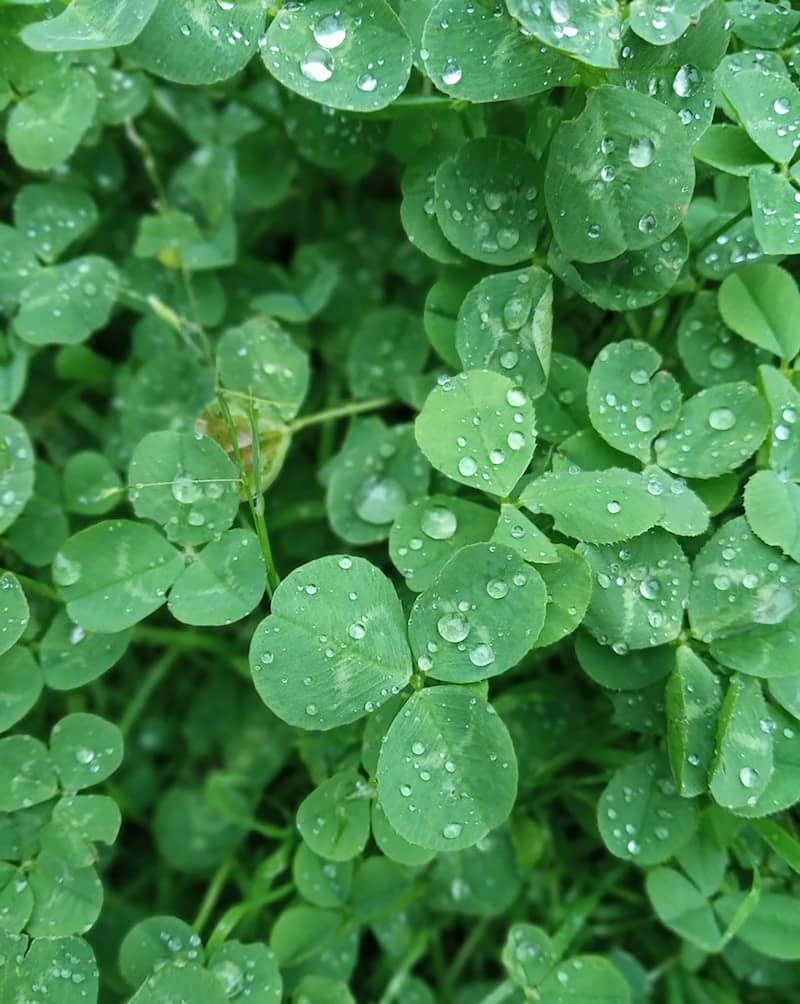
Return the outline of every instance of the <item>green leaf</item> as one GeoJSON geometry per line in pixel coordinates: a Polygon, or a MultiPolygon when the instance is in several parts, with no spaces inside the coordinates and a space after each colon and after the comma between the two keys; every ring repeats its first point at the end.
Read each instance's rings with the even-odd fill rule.
{"type": "Polygon", "coordinates": [[[772,726],[768,726],[768,709],[761,690],[761,683],[754,678],[735,675],[731,678],[720,713],[716,750],[709,777],[709,791],[718,804],[734,809],[747,805],[754,805],[766,788],[773,770],[773,753],[772,726]]]}
{"type": "Polygon", "coordinates": [[[66,603],[67,614],[86,631],[105,633],[121,632],[132,626],[163,605],[167,591],[179,574],[183,565],[182,557],[152,527],[125,520],[100,521],[69,538],[53,560],[53,579],[66,603]]]}
{"type": "Polygon", "coordinates": [[[800,437],[794,434],[794,426],[800,414],[800,395],[788,378],[773,367],[763,366],[759,368],[759,380],[770,411],[772,435],[769,441],[769,465],[783,479],[796,481],[800,480],[800,437]]]}
{"type": "Polygon", "coordinates": [[[97,999],[99,980],[98,968],[93,950],[82,938],[70,936],[53,938],[35,938],[21,963],[18,990],[21,999],[33,999],[42,992],[42,987],[47,986],[48,1000],[54,1004],[86,1004],[97,999]]]}
{"type": "Polygon", "coordinates": [[[224,943],[208,959],[207,968],[219,981],[226,998],[233,999],[244,993],[251,1004],[279,1004],[282,998],[282,979],[274,954],[262,943],[246,944],[232,940],[224,943]]]}
{"type": "Polygon", "coordinates": [[[705,952],[717,952],[722,946],[722,936],[710,903],[691,881],[675,869],[659,867],[647,873],[646,886],[648,898],[661,923],[694,946],[705,952]]]}
{"type": "Polygon", "coordinates": [[[800,561],[800,487],[784,480],[773,471],[764,470],[752,475],[746,486],[744,496],[745,511],[749,525],[759,538],[769,545],[779,547],[784,554],[796,561],[800,561]]]}
{"type": "Polygon", "coordinates": [[[601,471],[586,471],[549,473],[529,483],[520,496],[520,502],[534,514],[544,512],[554,516],[556,528],[567,536],[594,543],[611,543],[630,539],[642,533],[659,521],[663,512],[660,500],[648,491],[646,482],[637,474],[616,467],[601,471]]]}
{"type": "Polygon", "coordinates": [[[430,393],[415,423],[415,432],[418,444],[432,465],[454,480],[498,496],[508,496],[531,461],[536,441],[535,413],[527,394],[507,378],[488,371],[477,370],[446,378],[430,393]]]}
{"type": "Polygon", "coordinates": [[[429,348],[419,317],[400,307],[387,307],[367,314],[354,334],[350,346],[347,369],[350,386],[354,396],[364,398],[395,394],[402,381],[418,374],[422,369],[429,353],[429,348]]]}
{"type": "Polygon", "coordinates": [[[73,154],[93,120],[97,102],[97,94],[94,81],[86,69],[72,68],[62,75],[51,75],[42,87],[25,97],[15,105],[8,118],[6,140],[12,156],[19,165],[27,170],[46,171],[58,166],[73,154]]]}
{"type": "Polygon", "coordinates": [[[518,896],[521,888],[521,874],[508,828],[501,828],[488,834],[474,846],[457,852],[438,855],[431,873],[431,903],[435,910],[475,917],[502,916],[518,896]],[[490,871],[486,865],[487,859],[493,863],[490,871]]]}
{"type": "Polygon", "coordinates": [[[56,260],[64,250],[94,228],[98,220],[98,209],[94,201],[88,193],[61,183],[25,184],[15,196],[13,210],[15,226],[33,242],[38,257],[48,264],[56,260]]]}
{"type": "Polygon", "coordinates": [[[768,426],[766,405],[756,389],[743,381],[719,384],[701,391],[685,401],[678,423],[669,431],[661,435],[654,443],[657,464],[682,477],[713,478],[739,467],[756,451],[765,438],[768,426]],[[689,450],[683,448],[691,442],[689,450]]]}
{"type": "Polygon", "coordinates": [[[309,365],[307,353],[302,350],[277,322],[266,318],[254,318],[241,325],[225,331],[217,347],[217,364],[221,381],[227,390],[257,399],[257,405],[266,404],[285,420],[293,418],[304,400],[309,382],[309,365]]]}
{"type": "MultiPolygon", "coordinates": [[[[737,932],[736,937],[760,954],[769,958],[795,961],[800,959],[800,926],[798,922],[795,898],[788,895],[767,892],[762,894],[755,908],[737,932]]],[[[715,904],[715,908],[727,924],[732,920],[744,899],[745,893],[733,893],[722,897],[715,904]]]]}
{"type": "Polygon", "coordinates": [[[95,863],[97,857],[96,840],[111,846],[117,838],[121,824],[121,812],[116,803],[110,797],[99,795],[70,795],[62,796],[54,807],[51,819],[40,832],[43,849],[74,867],[86,867],[95,863]]]}
{"type": "Polygon", "coordinates": [[[495,542],[515,550],[527,561],[535,563],[553,563],[561,560],[561,552],[538,527],[519,510],[515,506],[503,503],[500,508],[500,515],[491,538],[495,542]]]}
{"type": "Polygon", "coordinates": [[[768,686],[771,697],[794,717],[800,719],[800,680],[797,675],[793,674],[780,678],[769,680],[768,686]]]}
{"type": "Polygon", "coordinates": [[[71,621],[64,611],[59,611],[50,624],[41,640],[39,654],[44,680],[49,688],[57,690],[70,690],[84,685],[99,677],[120,660],[125,652],[130,640],[130,634],[126,631],[113,634],[92,633],[71,621]]]}
{"type": "Polygon", "coordinates": [[[625,252],[610,261],[591,264],[568,261],[557,244],[552,242],[548,251],[548,265],[567,286],[589,302],[604,310],[625,311],[640,309],[658,301],[676,284],[689,256],[689,245],[686,233],[679,227],[667,238],[642,250],[625,252]]]}
{"type": "Polygon", "coordinates": [[[116,725],[92,714],[76,713],[62,718],[53,728],[50,739],[50,752],[64,789],[77,790],[100,783],[116,771],[122,761],[123,753],[123,737],[116,725]]]}
{"type": "Polygon", "coordinates": [[[426,864],[434,857],[435,851],[420,847],[409,842],[399,835],[389,822],[380,803],[377,799],[373,803],[371,820],[372,826],[372,836],[377,846],[386,857],[401,864],[414,867],[426,864]]]}
{"type": "Polygon", "coordinates": [[[184,921],[169,916],[151,916],[137,923],[129,930],[123,939],[119,951],[119,968],[123,977],[131,987],[136,987],[163,966],[180,962],[189,963],[192,959],[202,958],[201,940],[184,921]]]}
{"type": "Polygon", "coordinates": [[[769,166],[769,158],[749,138],[746,132],[738,126],[726,124],[717,124],[711,126],[699,140],[693,151],[696,159],[727,173],[745,177],[751,175],[756,168],[769,166]]]}
{"type": "Polygon", "coordinates": [[[332,861],[348,861],[363,851],[369,836],[370,828],[370,789],[355,769],[347,769],[336,774],[318,786],[301,803],[297,812],[297,827],[304,841],[315,854],[332,861]]]}
{"type": "Polygon", "coordinates": [[[33,494],[35,457],[30,439],[24,426],[11,416],[0,414],[0,533],[4,533],[16,520],[25,507],[33,494]]]}
{"type": "Polygon", "coordinates": [[[544,623],[547,594],[545,585],[539,573],[528,566],[516,551],[499,544],[476,543],[459,549],[444,566],[431,585],[416,599],[409,618],[409,639],[418,667],[430,677],[448,682],[467,683],[497,675],[514,666],[536,642],[544,623]]]}
{"type": "Polygon", "coordinates": [[[506,0],[510,14],[519,21],[523,29],[548,46],[566,53],[584,63],[599,67],[612,68],[618,65],[619,42],[622,28],[620,13],[617,3],[612,0],[594,0],[581,4],[572,4],[563,0],[553,5],[543,5],[531,0],[506,0]]]}
{"type": "Polygon", "coordinates": [[[576,637],[575,654],[582,669],[593,681],[606,688],[616,691],[642,690],[662,680],[669,675],[672,665],[672,650],[664,646],[630,651],[625,651],[623,646],[618,646],[619,652],[610,646],[598,642],[586,631],[580,631],[576,637]]]}
{"type": "Polygon", "coordinates": [[[609,851],[617,857],[634,862],[642,867],[659,864],[667,860],[692,838],[696,825],[696,809],[693,802],[681,798],[676,792],[666,757],[658,751],[649,751],[636,756],[616,772],[600,797],[597,813],[600,834],[609,851]]]}
{"type": "Polygon", "coordinates": [[[43,743],[30,735],[14,735],[0,739],[0,812],[10,812],[42,802],[54,796],[57,790],[57,778],[54,765],[43,743]]]}
{"type": "Polygon", "coordinates": [[[584,111],[575,119],[561,124],[553,140],[545,180],[545,200],[556,240],[568,259],[586,262],[607,261],[627,251],[639,251],[666,238],[677,228],[687,210],[694,184],[694,168],[690,148],[677,117],[656,100],[625,88],[604,86],[590,92],[584,111]]]}
{"type": "Polygon", "coordinates": [[[140,517],[153,520],[163,526],[169,538],[176,543],[191,545],[203,544],[229,528],[238,513],[241,478],[236,468],[220,445],[211,438],[187,432],[152,432],[143,438],[134,449],[128,472],[131,499],[135,513],[140,517]]]}
{"type": "Polygon", "coordinates": [[[28,25],[21,34],[24,42],[34,50],[50,52],[109,48],[125,45],[133,41],[142,30],[158,4],[158,0],[113,0],[110,5],[107,0],[72,0],[71,4],[55,18],[28,25]]]}
{"type": "Polygon", "coordinates": [[[306,843],[301,842],[293,860],[292,877],[299,894],[311,904],[325,908],[334,908],[342,906],[349,896],[352,880],[353,866],[351,861],[331,862],[313,852],[306,843]]]}
{"type": "Polygon", "coordinates": [[[800,309],[800,291],[793,277],[779,266],[767,263],[755,263],[727,277],[719,289],[719,308],[722,318],[729,327],[748,341],[776,355],[791,360],[800,350],[800,334],[790,320],[800,309]]]}
{"type": "Polygon", "coordinates": [[[629,984],[618,968],[607,959],[597,956],[581,955],[560,963],[546,978],[539,989],[542,1000],[556,1004],[580,1004],[597,1001],[603,1004],[630,1004],[631,996],[629,984]]]}
{"type": "Polygon", "coordinates": [[[34,862],[29,879],[34,897],[34,908],[27,926],[28,933],[35,937],[55,938],[85,933],[95,922],[102,906],[102,885],[93,868],[75,868],[44,850],[34,862]]]}
{"type": "Polygon", "coordinates": [[[72,455],[65,465],[62,477],[65,508],[70,512],[88,516],[103,515],[119,503],[122,491],[120,477],[105,455],[92,451],[80,451],[72,455]]]}
{"type": "Polygon", "coordinates": [[[774,814],[796,804],[800,799],[800,760],[798,756],[797,723],[780,709],[773,706],[769,708],[769,718],[775,723],[772,732],[774,769],[766,788],[753,805],[747,804],[734,810],[737,816],[748,818],[760,818],[774,814]]]}
{"type": "Polygon", "coordinates": [[[459,311],[455,335],[456,348],[463,368],[492,370],[510,378],[524,389],[533,400],[544,393],[549,375],[552,334],[552,279],[547,273],[535,267],[486,276],[466,296],[459,311]]]}
{"type": "Polygon", "coordinates": [[[445,157],[452,153],[452,144],[439,142],[426,146],[408,163],[401,179],[402,201],[400,207],[400,218],[409,240],[420,250],[434,260],[443,264],[457,264],[463,261],[463,256],[445,238],[438,223],[435,212],[434,187],[436,171],[445,157]]]}
{"type": "Polygon", "coordinates": [[[169,610],[177,620],[189,625],[220,625],[233,623],[249,614],[261,601],[266,584],[264,561],[258,538],[250,530],[234,529],[225,532],[217,539],[206,545],[194,561],[180,573],[171,591],[168,602],[169,610]]]}
{"type": "Polygon", "coordinates": [[[0,656],[0,731],[5,731],[25,716],[36,704],[42,689],[42,674],[38,664],[27,648],[17,646],[0,656]]]}
{"type": "MultiPolygon", "coordinates": [[[[575,73],[575,65],[532,40],[505,11],[490,0],[482,0],[463,7],[455,6],[448,0],[438,0],[431,8],[424,27],[421,44],[425,70],[438,89],[457,99],[479,103],[518,99],[557,87],[575,73]],[[480,38],[480,47],[474,44],[480,38]]],[[[520,14],[509,4],[510,12],[521,20],[520,14]]]]}
{"type": "Polygon", "coordinates": [[[664,512],[659,524],[676,536],[698,536],[708,529],[710,518],[709,509],[701,497],[688,487],[683,479],[672,477],[658,467],[654,465],[644,468],[642,473],[647,483],[647,489],[649,493],[664,500],[664,512]]]}
{"type": "Polygon", "coordinates": [[[666,688],[667,728],[667,744],[672,771],[678,785],[679,793],[685,797],[692,797],[706,792],[708,775],[716,745],[716,718],[722,703],[722,692],[720,679],[692,649],[683,645],[677,648],[675,665],[666,688]]]}
{"type": "Polygon", "coordinates": [[[597,356],[590,371],[587,393],[588,409],[593,426],[610,445],[643,461],[650,460],[652,440],[660,433],[672,427],[678,420],[682,395],[677,380],[660,368],[661,356],[650,346],[641,341],[625,340],[603,348],[597,356]]]}
{"type": "Polygon", "coordinates": [[[589,562],[598,588],[594,588],[584,624],[600,643],[609,645],[618,652],[657,646],[675,639],[681,631],[690,578],[688,562],[679,544],[664,530],[657,528],[628,541],[624,550],[607,545],[582,544],[579,551],[589,562]]]}
{"type": "Polygon", "coordinates": [[[633,0],[630,9],[630,27],[640,37],[653,45],[661,46],[673,43],[693,24],[697,22],[703,10],[710,4],[711,0],[679,0],[665,10],[654,0],[633,0]]]}
{"type": "Polygon", "coordinates": [[[800,211],[795,197],[799,191],[782,175],[763,170],[754,170],[750,176],[750,192],[755,234],[765,253],[771,255],[793,254],[800,243],[800,211]]]}
{"type": "Polygon", "coordinates": [[[592,590],[592,579],[590,566],[586,560],[574,550],[562,544],[555,544],[555,550],[558,557],[557,562],[542,565],[538,571],[544,581],[547,592],[547,604],[544,624],[534,646],[539,648],[556,643],[574,631],[580,624],[588,607],[592,590]]]}
{"type": "Polygon", "coordinates": [[[10,573],[3,573],[0,577],[0,655],[8,651],[21,637],[28,623],[30,614],[27,600],[24,592],[16,576],[10,573]]]}
{"type": "Polygon", "coordinates": [[[688,610],[692,633],[700,640],[708,643],[727,637],[741,636],[758,627],[780,625],[797,607],[797,592],[800,588],[800,567],[762,542],[753,534],[744,517],[738,517],[722,525],[700,551],[694,563],[688,610]]]}
{"type": "Polygon", "coordinates": [[[159,0],[155,10],[134,42],[124,50],[125,57],[152,73],[181,84],[209,84],[229,78],[244,68],[256,52],[265,21],[263,4],[250,0],[237,3],[230,8],[217,4],[213,10],[195,0],[159,0]]]}
{"type": "Polygon", "coordinates": [[[389,580],[365,559],[331,555],[313,561],[292,572],[281,583],[273,596],[272,613],[257,627],[250,646],[250,665],[257,691],[269,708],[283,720],[303,728],[328,729],[357,720],[376,708],[407,683],[411,674],[411,658],[405,635],[405,617],[389,580]]]}
{"type": "Polygon", "coordinates": [[[558,963],[558,954],[549,937],[542,929],[526,923],[515,923],[510,928],[502,955],[503,964],[514,982],[522,988],[535,988],[540,985],[548,973],[558,963]]]}
{"type": "Polygon", "coordinates": [[[721,83],[723,94],[730,103],[743,127],[755,144],[759,147],[773,160],[779,163],[789,163],[796,151],[794,138],[800,125],[800,91],[787,77],[758,68],[743,68],[739,72],[723,75],[721,83]]]}
{"type": "Polygon", "coordinates": [[[435,175],[435,209],[439,224],[446,238],[460,251],[469,257],[491,265],[502,266],[520,263],[531,257],[536,248],[544,217],[541,195],[541,175],[538,163],[524,145],[511,137],[487,136],[467,141],[452,159],[445,160],[435,175]]]}
{"type": "Polygon", "coordinates": [[[392,562],[404,577],[407,587],[415,592],[421,592],[429,587],[452,556],[466,545],[489,539],[495,526],[496,516],[492,510],[460,498],[443,495],[436,495],[415,500],[401,511],[392,526],[389,539],[389,552],[392,562]]]}
{"type": "Polygon", "coordinates": [[[130,999],[130,1004],[158,1004],[170,1000],[201,1000],[206,1004],[225,1004],[228,1000],[220,980],[213,974],[201,968],[196,963],[188,962],[178,967],[173,964],[167,963],[150,977],[130,999]]]}
{"type": "Polygon", "coordinates": [[[311,0],[301,6],[284,7],[269,27],[261,53],[266,67],[284,86],[306,98],[334,108],[360,112],[376,111],[392,103],[406,88],[412,65],[411,43],[401,23],[385,0],[352,0],[345,10],[335,12],[323,0],[311,0]]]}
{"type": "Polygon", "coordinates": [[[15,331],[26,342],[33,345],[61,344],[70,345],[79,344],[107,324],[117,296],[118,280],[117,270],[108,259],[90,255],[39,271],[20,294],[20,310],[14,322],[15,331]]]}
{"type": "Polygon", "coordinates": [[[544,395],[537,402],[537,415],[540,437],[547,442],[557,443],[580,430],[588,423],[588,415],[586,407],[586,392],[588,373],[581,363],[571,357],[558,353],[553,353],[551,359],[551,367],[548,385],[544,395]]]}
{"type": "Polygon", "coordinates": [[[768,356],[762,349],[754,347],[736,337],[723,321],[717,305],[717,296],[708,289],[697,294],[681,318],[678,331],[678,349],[682,363],[693,381],[703,388],[723,383],[742,380],[753,383],[759,363],[768,361],[768,356]]]}
{"type": "Polygon", "coordinates": [[[405,840],[433,850],[454,851],[471,846],[506,819],[513,805],[517,784],[517,763],[509,734],[493,708],[471,689],[458,686],[438,686],[416,692],[394,719],[382,747],[377,772],[379,796],[389,822],[405,840]]]}

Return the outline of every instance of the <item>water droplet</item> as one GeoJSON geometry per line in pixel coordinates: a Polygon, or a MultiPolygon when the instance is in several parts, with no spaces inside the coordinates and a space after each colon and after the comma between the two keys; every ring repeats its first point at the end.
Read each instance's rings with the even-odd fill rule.
{"type": "Polygon", "coordinates": [[[456,612],[444,614],[437,620],[437,628],[438,632],[443,639],[451,643],[460,643],[466,639],[470,631],[470,625],[468,619],[461,614],[456,612]]]}
{"type": "Polygon", "coordinates": [[[504,352],[500,355],[499,360],[501,367],[505,369],[513,369],[517,364],[519,360],[518,353],[512,350],[509,350],[504,352]]]}
{"type": "Polygon", "coordinates": [[[452,822],[447,824],[443,827],[442,834],[445,839],[456,839],[461,835],[463,827],[460,823],[452,822]]]}
{"type": "Polygon", "coordinates": [[[366,628],[361,622],[353,622],[348,629],[348,634],[352,639],[357,640],[363,639],[366,633],[366,628]]]}
{"type": "Polygon", "coordinates": [[[60,552],[58,552],[53,562],[52,572],[54,582],[59,586],[69,586],[75,584],[80,578],[82,569],[80,563],[68,559],[60,552]]]}
{"type": "Polygon", "coordinates": [[[590,239],[596,239],[600,237],[601,231],[601,227],[597,224],[593,224],[589,226],[587,233],[590,239]]]}
{"type": "Polygon", "coordinates": [[[638,431],[645,433],[650,432],[653,427],[653,421],[651,417],[647,415],[638,415],[635,420],[635,426],[638,431]]]}
{"type": "Polygon", "coordinates": [[[639,584],[639,591],[643,598],[652,600],[658,596],[661,590],[660,582],[656,579],[652,578],[650,579],[646,579],[639,584]]]}
{"type": "Polygon", "coordinates": [[[618,514],[621,510],[622,506],[618,501],[611,501],[606,505],[607,510],[610,514],[614,515],[618,514]]]}
{"type": "Polygon", "coordinates": [[[639,168],[644,168],[650,165],[654,159],[655,148],[651,139],[645,136],[641,136],[632,140],[629,145],[628,152],[628,159],[633,166],[639,168]]]}
{"type": "Polygon", "coordinates": [[[656,218],[652,212],[642,215],[638,222],[638,229],[643,233],[651,233],[655,228],[657,224],[656,218]]]}
{"type": "Polygon", "coordinates": [[[300,62],[300,70],[303,76],[312,81],[321,83],[329,80],[333,74],[333,60],[327,50],[322,48],[310,50],[300,62]]]}
{"type": "Polygon", "coordinates": [[[712,368],[719,370],[725,370],[730,368],[735,361],[735,355],[733,350],[725,346],[720,345],[714,347],[709,354],[709,362],[712,368]]]}
{"type": "Polygon", "coordinates": [[[475,666],[480,668],[490,665],[495,659],[494,652],[490,645],[482,643],[474,647],[469,653],[470,662],[475,666]]]}
{"type": "Polygon", "coordinates": [[[492,579],[487,583],[486,590],[489,596],[496,599],[503,599],[508,593],[509,589],[508,585],[504,580],[495,578],[497,579],[492,579]]]}
{"type": "Polygon", "coordinates": [[[459,460],[458,467],[458,472],[465,477],[471,477],[476,474],[478,467],[477,463],[473,457],[464,457],[459,460]]]}
{"type": "Polygon", "coordinates": [[[179,475],[172,483],[171,489],[173,497],[180,503],[188,505],[198,500],[202,494],[202,487],[191,478],[186,475],[179,475]]]}
{"type": "Polygon", "coordinates": [[[187,37],[191,36],[191,28],[188,24],[184,24],[180,26],[179,30],[182,36],[187,37]]]}
{"type": "Polygon", "coordinates": [[[95,753],[90,748],[80,747],[75,751],[75,757],[78,762],[82,764],[87,765],[93,762],[95,758],[95,753]]]}
{"type": "Polygon", "coordinates": [[[760,778],[759,773],[756,769],[748,766],[740,768],[739,775],[739,779],[742,785],[747,788],[754,788],[758,783],[760,778]]]}
{"type": "Polygon", "coordinates": [[[359,518],[373,525],[383,525],[393,522],[407,502],[407,495],[404,487],[394,478],[372,475],[360,485],[353,498],[353,506],[359,518]]]}
{"type": "Polygon", "coordinates": [[[456,60],[452,59],[448,59],[444,66],[441,77],[443,83],[448,86],[455,86],[462,80],[462,69],[456,60]]]}
{"type": "Polygon", "coordinates": [[[378,81],[376,77],[369,73],[364,73],[357,78],[357,85],[358,89],[366,93],[372,93],[378,88],[378,81]]]}
{"type": "Polygon", "coordinates": [[[306,714],[310,716],[314,716],[317,712],[317,708],[315,704],[311,703],[305,707],[306,714]]]}
{"type": "Polygon", "coordinates": [[[773,103],[773,109],[776,114],[782,116],[788,114],[791,107],[789,99],[785,97],[778,97],[773,103]]]}
{"type": "Polygon", "coordinates": [[[708,423],[711,428],[717,431],[726,431],[732,428],[736,423],[736,417],[733,411],[725,407],[713,409],[708,416],[708,423]]]}
{"type": "Polygon", "coordinates": [[[341,569],[345,570],[349,570],[352,566],[352,561],[349,557],[345,556],[339,560],[338,564],[341,569]]]}
{"type": "Polygon", "coordinates": [[[680,97],[684,98],[688,98],[694,95],[702,84],[703,80],[702,75],[697,67],[691,64],[684,64],[678,70],[673,80],[672,87],[675,94],[680,97]]]}
{"type": "Polygon", "coordinates": [[[331,14],[322,18],[313,29],[313,36],[316,43],[326,50],[331,50],[340,46],[346,38],[346,28],[339,16],[331,14]]]}
{"type": "Polygon", "coordinates": [[[446,506],[436,505],[428,508],[423,512],[420,522],[421,529],[425,535],[434,540],[448,540],[454,536],[458,527],[458,520],[456,514],[446,506]]]}

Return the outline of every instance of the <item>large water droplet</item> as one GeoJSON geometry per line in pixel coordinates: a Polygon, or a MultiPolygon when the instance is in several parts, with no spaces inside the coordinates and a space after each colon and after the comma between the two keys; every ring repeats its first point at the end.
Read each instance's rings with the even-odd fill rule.
{"type": "Polygon", "coordinates": [[[334,68],[332,58],[326,49],[319,48],[309,51],[299,64],[302,75],[313,82],[326,82],[332,77],[334,68]]]}
{"type": "Polygon", "coordinates": [[[353,498],[353,506],[359,518],[373,525],[383,525],[393,522],[407,501],[407,495],[403,486],[395,479],[378,475],[371,475],[360,485],[353,498]]]}
{"type": "Polygon", "coordinates": [[[508,584],[504,580],[495,578],[490,580],[487,584],[486,589],[488,595],[493,598],[498,599],[504,598],[508,594],[509,590],[508,584]]]}
{"type": "Polygon", "coordinates": [[[726,431],[732,428],[736,423],[736,417],[733,411],[725,407],[713,409],[708,416],[708,423],[711,428],[717,431],[726,431]]]}
{"type": "Polygon", "coordinates": [[[702,84],[703,79],[702,75],[697,67],[691,64],[684,64],[677,71],[672,84],[673,90],[676,95],[683,98],[688,98],[694,95],[702,84]]]}
{"type": "Polygon", "coordinates": [[[469,653],[470,662],[475,666],[480,668],[490,665],[495,659],[494,651],[489,644],[481,643],[474,647],[469,653]]]}
{"type": "Polygon", "coordinates": [[[629,145],[628,152],[628,159],[633,166],[639,168],[644,168],[648,166],[652,163],[655,151],[654,145],[651,139],[645,136],[641,136],[632,140],[629,145]]]}
{"type": "Polygon", "coordinates": [[[462,78],[462,70],[457,61],[451,58],[447,60],[444,66],[441,77],[443,83],[448,86],[454,86],[460,82],[462,78]]]}
{"type": "Polygon", "coordinates": [[[791,108],[790,101],[785,97],[778,97],[773,103],[773,109],[775,113],[782,116],[788,114],[791,108]]]}
{"type": "Polygon", "coordinates": [[[191,478],[186,475],[179,475],[172,483],[171,489],[174,498],[181,504],[190,504],[198,500],[202,494],[202,487],[191,478]]]}
{"type": "Polygon", "coordinates": [[[442,834],[445,839],[455,839],[460,836],[463,828],[461,824],[456,822],[452,822],[447,824],[443,827],[442,834]]]}
{"type": "Polygon", "coordinates": [[[313,35],[314,39],[318,45],[327,50],[335,49],[343,43],[346,37],[346,29],[344,24],[340,18],[336,15],[332,14],[322,18],[313,29],[313,35]]]}
{"type": "Polygon", "coordinates": [[[739,772],[739,779],[742,785],[747,788],[753,788],[759,783],[759,773],[754,767],[744,766],[739,772]]]}
{"type": "Polygon", "coordinates": [[[378,81],[376,77],[369,73],[362,73],[357,80],[357,86],[360,91],[367,93],[372,93],[377,89],[378,81]]]}
{"type": "Polygon", "coordinates": [[[461,475],[465,477],[471,477],[475,475],[477,471],[477,464],[473,457],[462,457],[458,464],[458,470],[461,475]]]}
{"type": "Polygon", "coordinates": [[[454,536],[458,527],[458,520],[456,514],[446,506],[436,505],[428,508],[423,512],[420,522],[421,530],[430,538],[436,540],[448,540],[454,536]]]}
{"type": "Polygon", "coordinates": [[[451,643],[460,643],[466,639],[470,631],[470,624],[466,617],[461,614],[456,612],[444,614],[438,619],[437,626],[438,632],[443,639],[451,643]]]}

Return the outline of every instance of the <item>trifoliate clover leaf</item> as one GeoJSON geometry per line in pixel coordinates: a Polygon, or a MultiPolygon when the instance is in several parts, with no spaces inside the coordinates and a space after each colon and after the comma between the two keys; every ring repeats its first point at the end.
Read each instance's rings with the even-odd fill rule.
{"type": "Polygon", "coordinates": [[[506,819],[514,802],[517,784],[517,762],[507,729],[492,707],[469,688],[460,686],[435,686],[415,693],[392,722],[381,750],[377,775],[379,796],[389,822],[408,842],[439,851],[456,851],[473,845],[506,819]]]}
{"type": "Polygon", "coordinates": [[[685,402],[679,420],[673,428],[659,437],[654,444],[657,464],[682,477],[697,478],[713,478],[740,467],[759,447],[767,434],[768,423],[766,406],[761,396],[754,387],[742,381],[720,384],[699,392],[685,402]]]}
{"type": "Polygon", "coordinates": [[[153,527],[125,520],[112,520],[96,523],[67,540],[53,561],[53,579],[66,603],[67,612],[72,619],[87,631],[106,633],[123,631],[144,618],[164,604],[167,591],[178,576],[183,566],[182,557],[153,527]]]}
{"type": "Polygon", "coordinates": [[[661,357],[648,343],[632,340],[625,340],[602,348],[590,371],[587,396],[590,418],[594,427],[606,441],[616,449],[645,461],[650,458],[652,441],[657,435],[673,426],[678,420],[682,395],[677,380],[665,371],[660,369],[661,357]]]}
{"type": "Polygon", "coordinates": [[[95,226],[99,216],[97,205],[88,193],[61,183],[28,184],[21,188],[14,199],[13,210],[15,226],[33,242],[38,257],[49,265],[58,258],[65,249],[83,236],[95,226]]]}
{"type": "Polygon", "coordinates": [[[411,43],[402,24],[386,0],[355,0],[341,10],[334,11],[323,0],[312,0],[302,5],[284,7],[272,22],[264,40],[261,55],[268,70],[286,87],[304,97],[330,107],[349,111],[368,112],[386,107],[402,93],[408,81],[412,65],[411,43]]]}
{"type": "Polygon", "coordinates": [[[274,713],[291,724],[310,729],[330,729],[363,717],[405,686],[411,676],[411,657],[406,639],[405,618],[391,584],[380,571],[363,558],[343,556],[327,556],[298,568],[283,580],[273,596],[272,612],[256,629],[250,648],[250,664],[254,682],[261,698],[274,713]]]}
{"type": "Polygon", "coordinates": [[[591,565],[595,583],[584,623],[587,628],[601,644],[609,645],[618,652],[657,646],[675,639],[680,632],[689,588],[689,564],[678,543],[664,530],[656,528],[627,541],[624,548],[602,545],[581,544],[579,550],[591,565]]]}
{"type": "Polygon", "coordinates": [[[663,510],[660,498],[648,491],[647,484],[640,475],[617,468],[604,470],[549,473],[530,482],[520,496],[521,503],[534,514],[546,513],[554,517],[556,529],[567,536],[593,543],[611,543],[627,540],[640,534],[652,527],[660,520],[663,510]]]}
{"type": "Polygon", "coordinates": [[[542,577],[515,551],[501,544],[477,543],[460,549],[444,566],[432,583],[415,601],[409,619],[409,638],[418,667],[430,677],[450,682],[469,683],[499,674],[517,663],[535,643],[544,624],[547,593],[542,577]]]}
{"type": "Polygon", "coordinates": [[[531,461],[536,441],[535,412],[527,394],[505,377],[489,371],[476,370],[443,380],[429,395],[415,423],[415,431],[418,444],[432,465],[452,479],[495,495],[508,496],[531,461]]]}
{"type": "Polygon", "coordinates": [[[690,148],[677,116],[658,101],[625,88],[604,86],[590,92],[585,109],[575,120],[562,123],[554,138],[547,165],[545,190],[548,212],[557,243],[567,258],[585,262],[608,261],[627,251],[639,251],[668,237],[678,226],[687,210],[694,184],[694,167],[690,148]]]}
{"type": "Polygon", "coordinates": [[[486,276],[468,293],[459,310],[455,336],[456,348],[464,370],[488,369],[508,377],[521,386],[533,400],[544,393],[549,375],[552,334],[552,278],[538,267],[486,276]]]}
{"type": "Polygon", "coordinates": [[[19,975],[16,991],[22,999],[34,999],[46,985],[49,999],[55,1004],[86,1004],[97,999],[99,980],[98,967],[93,950],[86,941],[79,937],[67,936],[63,937],[42,937],[34,939],[24,957],[19,956],[19,975]]]}
{"type": "Polygon", "coordinates": [[[742,69],[738,72],[726,74],[721,79],[722,91],[748,135],[773,160],[782,164],[791,161],[796,151],[795,136],[800,124],[800,91],[786,76],[766,71],[760,67],[742,69]]]}

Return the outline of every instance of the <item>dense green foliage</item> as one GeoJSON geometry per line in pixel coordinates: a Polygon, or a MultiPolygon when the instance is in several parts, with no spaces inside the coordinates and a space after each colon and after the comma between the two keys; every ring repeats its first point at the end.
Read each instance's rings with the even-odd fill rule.
{"type": "Polygon", "coordinates": [[[277,1004],[789,1004],[800,1000],[800,837],[791,813],[800,796],[800,278],[800,11],[780,0],[291,0],[0,0],[0,323],[0,999],[3,1004],[277,1004]]]}

